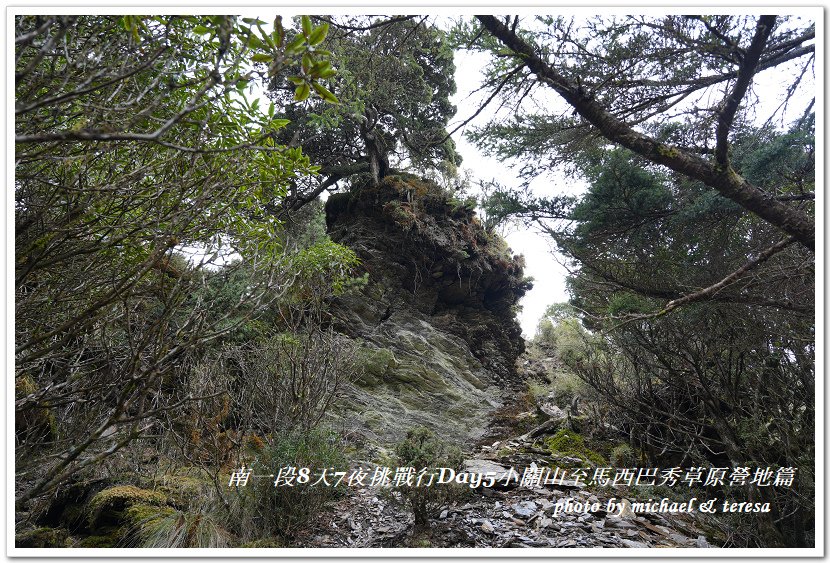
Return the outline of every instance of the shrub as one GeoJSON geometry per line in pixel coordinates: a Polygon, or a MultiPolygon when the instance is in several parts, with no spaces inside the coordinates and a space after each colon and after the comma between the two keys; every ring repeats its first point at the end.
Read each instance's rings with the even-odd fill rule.
{"type": "MultiPolygon", "coordinates": [[[[422,469],[433,470],[440,467],[457,468],[464,458],[460,449],[441,440],[428,428],[420,427],[409,431],[405,439],[395,447],[397,467],[412,467],[419,471],[422,469]]],[[[429,526],[429,518],[434,515],[444,506],[461,495],[463,488],[452,484],[434,485],[430,486],[401,486],[399,491],[404,500],[411,508],[414,515],[416,528],[425,528],[429,526]]]]}
{"type": "Polygon", "coordinates": [[[553,392],[557,405],[563,408],[567,408],[572,402],[576,395],[583,397],[591,391],[584,382],[577,376],[570,371],[566,370],[557,370],[553,376],[550,388],[553,392]]]}
{"type": "Polygon", "coordinates": [[[611,465],[615,467],[633,467],[638,463],[638,459],[636,453],[628,444],[622,443],[611,450],[610,457],[611,465]]]}
{"type": "Polygon", "coordinates": [[[320,512],[326,504],[340,495],[341,488],[321,484],[314,485],[323,470],[342,470],[347,468],[339,437],[332,432],[313,430],[306,433],[295,432],[273,437],[271,442],[262,448],[250,466],[253,476],[260,476],[249,481],[247,486],[238,488],[234,506],[238,513],[234,518],[244,542],[275,537],[290,538],[320,512]],[[294,482],[293,486],[274,486],[275,479],[267,476],[279,475],[280,469],[288,467],[311,469],[310,478],[303,483],[294,482]]]}

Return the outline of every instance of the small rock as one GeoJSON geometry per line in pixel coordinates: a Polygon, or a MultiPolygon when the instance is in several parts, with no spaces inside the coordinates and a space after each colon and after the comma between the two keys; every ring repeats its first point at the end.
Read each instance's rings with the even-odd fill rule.
{"type": "Polygon", "coordinates": [[[631,548],[648,548],[648,545],[644,543],[632,540],[626,539],[622,539],[621,541],[624,546],[631,548]]]}
{"type": "Polygon", "coordinates": [[[623,499],[618,503],[617,515],[622,518],[628,519],[632,519],[636,517],[636,514],[632,511],[631,507],[631,503],[627,499],[623,499]]]}
{"type": "Polygon", "coordinates": [[[568,540],[559,543],[558,547],[571,547],[576,546],[576,541],[572,539],[568,539],[568,540]]]}
{"type": "MultiPolygon", "coordinates": [[[[510,474],[508,468],[488,460],[478,459],[468,459],[463,462],[463,472],[492,476],[495,481],[494,487],[499,488],[506,488],[518,486],[518,479],[514,478],[509,478],[510,474]]],[[[488,489],[484,486],[483,491],[488,489]]]]}
{"type": "Polygon", "coordinates": [[[694,547],[699,548],[709,548],[711,547],[704,535],[699,535],[697,539],[694,542],[694,547]]]}
{"type": "Polygon", "coordinates": [[[439,519],[443,520],[447,518],[449,514],[449,511],[446,509],[442,511],[439,516],[439,519]]]}
{"type": "Polygon", "coordinates": [[[552,519],[549,518],[545,516],[540,517],[536,522],[536,527],[539,529],[543,529],[551,526],[553,522],[552,519]]]}
{"type": "Polygon", "coordinates": [[[552,486],[561,489],[581,489],[586,486],[584,483],[575,481],[567,480],[560,480],[562,481],[557,480],[552,486]]]}
{"type": "Polygon", "coordinates": [[[537,510],[537,505],[532,501],[523,501],[518,503],[511,505],[511,509],[518,515],[526,518],[532,516],[537,510]]]}
{"type": "Polygon", "coordinates": [[[485,520],[481,525],[481,528],[485,533],[490,534],[494,533],[494,528],[492,524],[488,521],[485,520]]]}
{"type": "Polygon", "coordinates": [[[637,527],[634,524],[617,516],[608,517],[605,521],[605,526],[609,528],[622,529],[633,529],[637,527]]]}

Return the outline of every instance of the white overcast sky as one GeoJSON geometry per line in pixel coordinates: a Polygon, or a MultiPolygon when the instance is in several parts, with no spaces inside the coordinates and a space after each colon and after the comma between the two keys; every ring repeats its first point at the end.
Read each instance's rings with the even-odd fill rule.
{"type": "MultiPolygon", "coordinates": [[[[534,336],[538,323],[548,305],[569,299],[565,288],[566,270],[562,264],[562,258],[555,253],[555,246],[549,237],[521,226],[509,226],[505,238],[515,254],[524,254],[526,262],[525,275],[534,277],[534,286],[521,301],[522,308],[519,318],[524,336],[529,339],[534,336]]],[[[487,56],[461,51],[455,57],[457,93],[452,99],[458,110],[455,120],[464,120],[474,112],[483,97],[470,95],[481,84],[483,67],[487,62],[487,56]]],[[[484,154],[474,145],[466,141],[460,132],[453,136],[463,160],[461,168],[470,170],[474,178],[485,180],[495,179],[505,186],[515,186],[519,184],[516,172],[506,164],[484,154]]],[[[546,178],[541,182],[536,182],[535,187],[537,192],[542,190],[549,195],[566,192],[573,193],[575,186],[558,184],[553,180],[546,178]]],[[[470,123],[470,127],[485,124],[492,115],[492,111],[486,110],[470,123]]]]}

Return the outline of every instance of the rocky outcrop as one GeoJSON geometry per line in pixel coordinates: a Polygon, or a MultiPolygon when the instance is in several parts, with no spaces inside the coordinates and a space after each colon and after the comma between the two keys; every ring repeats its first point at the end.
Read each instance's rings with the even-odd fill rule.
{"type": "Polygon", "coordinates": [[[332,195],[326,203],[327,228],[332,239],[355,250],[369,279],[363,290],[342,296],[334,304],[338,330],[361,343],[365,372],[350,393],[349,408],[372,434],[386,442],[403,437],[407,428],[418,425],[430,427],[447,439],[462,442],[483,434],[490,413],[502,403],[503,390],[518,382],[515,361],[524,348],[514,306],[530,285],[522,277],[521,257],[513,257],[502,239],[482,229],[471,207],[441,195],[438,186],[412,176],[390,176],[377,185],[358,186],[350,193],[332,195]]]}

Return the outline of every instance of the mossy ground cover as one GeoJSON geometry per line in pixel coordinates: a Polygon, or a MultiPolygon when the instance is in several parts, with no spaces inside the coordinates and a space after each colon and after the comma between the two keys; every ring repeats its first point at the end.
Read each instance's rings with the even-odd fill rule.
{"type": "Polygon", "coordinates": [[[609,463],[601,455],[587,446],[584,437],[575,431],[568,429],[561,429],[553,436],[545,441],[546,446],[554,456],[562,456],[578,458],[591,465],[596,466],[605,466],[609,463]]]}

